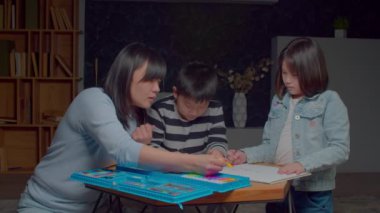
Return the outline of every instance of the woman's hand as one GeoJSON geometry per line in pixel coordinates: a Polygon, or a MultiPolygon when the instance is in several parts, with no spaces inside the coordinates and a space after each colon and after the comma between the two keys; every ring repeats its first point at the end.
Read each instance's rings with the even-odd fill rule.
{"type": "Polygon", "coordinates": [[[234,165],[242,164],[247,162],[247,158],[245,153],[243,151],[239,150],[236,150],[232,149],[228,151],[227,158],[231,164],[232,163],[234,165]]]}
{"type": "Polygon", "coordinates": [[[153,125],[149,124],[143,124],[136,128],[134,132],[132,134],[132,139],[140,143],[146,144],[147,145],[151,143],[153,131],[153,125]]]}
{"type": "Polygon", "coordinates": [[[226,166],[227,162],[225,158],[221,158],[210,154],[203,154],[199,155],[195,154],[188,154],[177,152],[171,152],[158,149],[154,148],[150,146],[144,146],[141,150],[139,159],[139,163],[142,164],[148,165],[159,170],[173,172],[193,172],[206,175],[210,175],[218,172],[222,170],[224,166],[226,166]]]}
{"type": "Polygon", "coordinates": [[[224,158],[224,155],[217,149],[213,149],[206,154],[208,154],[212,155],[218,158],[224,158]]]}
{"type": "Polygon", "coordinates": [[[211,175],[221,171],[226,164],[226,161],[224,157],[218,157],[214,155],[206,154],[207,155],[201,154],[203,155],[189,155],[194,159],[190,160],[195,164],[193,164],[193,168],[189,168],[194,172],[206,175],[211,175]]]}
{"type": "Polygon", "coordinates": [[[290,163],[283,166],[279,168],[278,173],[281,174],[301,174],[299,173],[305,172],[305,170],[302,164],[298,162],[293,162],[295,163],[290,163]]]}

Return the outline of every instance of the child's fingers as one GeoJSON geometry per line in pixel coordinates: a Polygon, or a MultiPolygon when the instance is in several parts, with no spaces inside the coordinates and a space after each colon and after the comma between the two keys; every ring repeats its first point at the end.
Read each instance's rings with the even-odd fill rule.
{"type": "Polygon", "coordinates": [[[148,124],[144,124],[142,125],[137,128],[136,129],[137,133],[138,131],[140,135],[142,138],[148,138],[152,136],[152,129],[153,131],[152,125],[148,124]]]}
{"type": "Polygon", "coordinates": [[[148,136],[152,136],[153,132],[153,130],[154,126],[150,124],[146,124],[144,125],[146,133],[148,136]]]}
{"type": "Polygon", "coordinates": [[[227,154],[227,158],[230,160],[235,160],[236,158],[236,150],[229,150],[227,154]]]}

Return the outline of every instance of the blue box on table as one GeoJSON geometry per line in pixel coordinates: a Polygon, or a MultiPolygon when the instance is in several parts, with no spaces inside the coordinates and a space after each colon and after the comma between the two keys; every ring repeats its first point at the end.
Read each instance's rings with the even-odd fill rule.
{"type": "Polygon", "coordinates": [[[172,173],[156,171],[146,167],[141,166],[135,163],[118,164],[115,170],[103,169],[95,169],[83,171],[79,171],[72,174],[70,178],[84,183],[112,189],[127,193],[160,201],[169,203],[178,204],[182,209],[182,203],[213,194],[215,192],[221,193],[244,187],[250,186],[249,178],[246,177],[219,173],[208,176],[192,173],[172,173]]]}

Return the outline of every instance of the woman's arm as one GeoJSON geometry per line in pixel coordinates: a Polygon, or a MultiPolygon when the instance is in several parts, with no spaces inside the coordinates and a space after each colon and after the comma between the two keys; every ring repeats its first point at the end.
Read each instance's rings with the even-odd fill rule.
{"type": "Polygon", "coordinates": [[[144,146],[141,150],[139,159],[139,163],[148,165],[161,170],[175,172],[195,172],[208,175],[221,171],[226,164],[225,160],[223,158],[219,158],[212,155],[197,155],[185,154],[177,152],[170,152],[161,150],[148,146],[144,146]]]}

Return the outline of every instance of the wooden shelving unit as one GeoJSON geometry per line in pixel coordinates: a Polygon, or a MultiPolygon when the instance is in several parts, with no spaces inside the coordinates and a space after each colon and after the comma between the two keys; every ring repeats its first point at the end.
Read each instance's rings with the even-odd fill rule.
{"type": "Polygon", "coordinates": [[[31,173],[36,165],[44,155],[51,141],[59,121],[78,91],[78,83],[80,79],[78,75],[78,40],[80,32],[78,20],[79,0],[0,0],[0,173],[31,173]]]}

